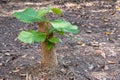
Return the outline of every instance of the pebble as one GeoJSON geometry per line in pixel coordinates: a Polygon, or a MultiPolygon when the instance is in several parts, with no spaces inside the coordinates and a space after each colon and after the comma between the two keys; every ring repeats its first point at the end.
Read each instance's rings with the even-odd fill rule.
{"type": "Polygon", "coordinates": [[[20,74],[20,76],[25,77],[27,75],[25,74],[20,74]]]}
{"type": "Polygon", "coordinates": [[[84,47],[87,45],[85,44],[80,45],[83,47],[84,47]]]}
{"type": "Polygon", "coordinates": [[[35,57],[31,57],[31,59],[35,59],[35,57]]]}
{"type": "Polygon", "coordinates": [[[98,45],[101,46],[105,46],[107,44],[104,42],[102,42],[98,45]]]}
{"type": "Polygon", "coordinates": [[[74,77],[70,77],[69,80],[74,80],[74,77]]]}
{"type": "Polygon", "coordinates": [[[27,54],[26,54],[22,56],[22,58],[26,58],[27,56],[27,54]]]}
{"type": "Polygon", "coordinates": [[[90,45],[94,47],[99,47],[99,43],[97,42],[91,42],[90,45]]]}
{"type": "Polygon", "coordinates": [[[82,45],[83,43],[84,42],[80,41],[76,43],[79,45],[82,45]]]}
{"type": "Polygon", "coordinates": [[[92,30],[86,30],[86,33],[92,33],[92,30]]]}
{"type": "Polygon", "coordinates": [[[113,43],[115,42],[115,39],[109,38],[108,40],[113,43]]]}
{"type": "Polygon", "coordinates": [[[101,55],[102,54],[102,50],[95,50],[96,55],[101,55]]]}
{"type": "Polygon", "coordinates": [[[107,80],[107,78],[102,78],[99,80],[107,80]]]}
{"type": "Polygon", "coordinates": [[[116,57],[117,56],[116,52],[112,51],[111,50],[111,54],[107,55],[111,57],[116,57]]]}
{"type": "Polygon", "coordinates": [[[94,66],[93,65],[89,65],[88,69],[89,67],[89,71],[90,70],[94,69],[94,66]]]}
{"type": "Polygon", "coordinates": [[[103,72],[93,72],[92,71],[91,76],[97,79],[94,80],[106,80],[106,78],[108,74],[109,73],[103,72]]]}
{"type": "Polygon", "coordinates": [[[104,67],[104,70],[109,70],[109,68],[106,64],[104,67]]]}
{"type": "Polygon", "coordinates": [[[64,73],[66,73],[66,71],[63,67],[60,71],[64,73]]]}
{"type": "Polygon", "coordinates": [[[0,68],[3,64],[4,63],[0,63],[0,68]]]}
{"type": "Polygon", "coordinates": [[[5,53],[5,55],[10,56],[10,53],[6,52],[8,53],[5,53]]]}
{"type": "Polygon", "coordinates": [[[96,55],[100,55],[104,58],[106,58],[106,54],[101,50],[95,50],[96,55]]]}
{"type": "Polygon", "coordinates": [[[103,58],[106,58],[106,55],[103,51],[101,55],[103,58]]]}
{"type": "Polygon", "coordinates": [[[102,68],[102,70],[105,66],[105,62],[102,61],[98,62],[98,63],[97,67],[100,68],[102,68]]]}

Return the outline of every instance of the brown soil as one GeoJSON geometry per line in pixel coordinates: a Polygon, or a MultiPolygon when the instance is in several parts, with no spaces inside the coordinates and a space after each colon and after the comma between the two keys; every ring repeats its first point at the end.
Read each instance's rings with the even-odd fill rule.
{"type": "MultiPolygon", "coordinates": [[[[81,1],[71,2],[66,0],[65,2],[64,0],[58,1],[57,0],[34,2],[33,0],[30,2],[26,0],[25,2],[17,1],[14,0],[9,2],[4,3],[0,1],[0,80],[28,80],[28,78],[32,80],[120,80],[120,10],[116,9],[120,6],[120,2],[119,0],[115,2],[110,0],[105,0],[107,1],[102,0],[98,1],[99,0],[85,1],[81,1]],[[36,29],[36,23],[34,24],[26,24],[21,22],[14,18],[12,14],[16,11],[21,10],[27,7],[32,7],[36,9],[38,9],[42,7],[46,7],[49,5],[53,7],[59,7],[62,9],[63,13],[63,18],[78,26],[80,31],[78,35],[69,34],[64,37],[59,36],[61,38],[63,42],[59,43],[56,47],[57,51],[57,56],[59,61],[59,65],[57,69],[52,70],[41,70],[39,65],[41,58],[40,54],[41,48],[39,44],[38,43],[32,44],[25,44],[17,40],[17,36],[20,31],[23,30],[36,29]]],[[[52,20],[58,17],[54,15],[50,15],[52,20]]]]}

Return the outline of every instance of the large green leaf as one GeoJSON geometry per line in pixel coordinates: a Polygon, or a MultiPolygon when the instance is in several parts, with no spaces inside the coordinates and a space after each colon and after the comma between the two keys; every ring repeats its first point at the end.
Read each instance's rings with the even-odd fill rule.
{"type": "Polygon", "coordinates": [[[40,18],[44,16],[45,15],[50,12],[51,8],[49,7],[46,9],[40,9],[38,12],[38,17],[40,18]]]}
{"type": "Polygon", "coordinates": [[[78,27],[74,25],[73,25],[67,21],[63,20],[54,20],[50,22],[52,24],[52,28],[53,26],[56,30],[60,31],[65,32],[78,33],[78,27]]]}
{"type": "Polygon", "coordinates": [[[37,32],[33,30],[29,31],[24,31],[20,32],[19,37],[18,35],[18,39],[25,43],[32,43],[37,42],[41,42],[45,41],[46,37],[47,36],[43,33],[37,32]]]}
{"type": "Polygon", "coordinates": [[[65,32],[59,31],[58,30],[59,35],[60,35],[64,36],[65,34],[65,32]]]}
{"type": "Polygon", "coordinates": [[[62,11],[58,8],[53,8],[51,9],[53,13],[60,15],[62,14],[62,11]]]}
{"type": "Polygon", "coordinates": [[[38,16],[36,15],[38,15],[37,11],[31,8],[26,8],[24,11],[20,12],[15,12],[14,15],[16,18],[23,22],[27,23],[36,22],[42,20],[42,18],[38,18],[38,16]]]}
{"type": "Polygon", "coordinates": [[[54,37],[47,40],[50,42],[53,43],[58,43],[60,41],[59,38],[54,37]]]}

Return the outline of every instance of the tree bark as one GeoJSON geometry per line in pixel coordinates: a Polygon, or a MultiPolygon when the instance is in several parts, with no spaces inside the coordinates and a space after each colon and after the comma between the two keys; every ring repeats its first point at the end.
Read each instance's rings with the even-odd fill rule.
{"type": "MultiPolygon", "coordinates": [[[[56,54],[55,43],[54,46],[49,50],[48,50],[46,45],[47,43],[47,39],[45,40],[45,41],[41,43],[41,48],[42,46],[41,51],[41,57],[42,55],[41,66],[44,68],[53,68],[58,65],[58,63],[56,54]]],[[[44,33],[48,34],[46,33],[48,33],[51,26],[50,23],[44,22],[39,22],[38,25],[38,31],[44,33]]],[[[53,32],[52,34],[47,35],[47,38],[49,38],[53,37],[54,36],[53,32]]]]}

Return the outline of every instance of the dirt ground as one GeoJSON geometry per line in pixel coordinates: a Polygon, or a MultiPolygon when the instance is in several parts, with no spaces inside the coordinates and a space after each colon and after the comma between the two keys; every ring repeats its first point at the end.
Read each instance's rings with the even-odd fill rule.
{"type": "MultiPolygon", "coordinates": [[[[6,3],[0,2],[0,80],[27,80],[31,78],[31,80],[120,80],[120,8],[119,10],[120,5],[120,1],[118,0],[115,2],[108,0],[104,1],[104,0],[97,1],[99,0],[85,1],[86,2],[79,1],[73,2],[61,0],[62,1],[53,1],[55,0],[47,1],[42,1],[37,2],[31,1],[32,2],[27,1],[23,2],[19,1],[20,2],[15,1],[5,2],[6,3]],[[40,70],[37,68],[39,63],[41,59],[40,54],[40,50],[41,46],[37,43],[33,44],[25,44],[19,41],[17,38],[18,33],[22,30],[36,29],[36,23],[34,24],[26,24],[21,22],[14,18],[12,14],[16,11],[18,11],[22,10],[27,7],[32,7],[36,9],[38,9],[42,7],[47,7],[48,5],[54,7],[58,7],[62,9],[63,13],[64,14],[62,18],[63,18],[78,26],[80,31],[77,35],[69,34],[64,37],[60,36],[63,42],[60,43],[56,45],[58,59],[59,61],[59,66],[57,70],[49,71],[40,70]]],[[[54,15],[50,15],[52,20],[53,19],[58,17],[54,15]]]]}

